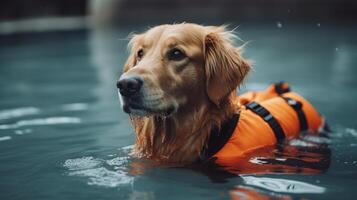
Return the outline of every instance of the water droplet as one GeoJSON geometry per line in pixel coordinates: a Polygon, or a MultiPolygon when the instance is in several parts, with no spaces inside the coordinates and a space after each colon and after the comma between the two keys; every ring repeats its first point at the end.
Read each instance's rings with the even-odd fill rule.
{"type": "Polygon", "coordinates": [[[281,22],[277,22],[277,26],[278,28],[282,28],[282,26],[283,26],[281,22]]]}

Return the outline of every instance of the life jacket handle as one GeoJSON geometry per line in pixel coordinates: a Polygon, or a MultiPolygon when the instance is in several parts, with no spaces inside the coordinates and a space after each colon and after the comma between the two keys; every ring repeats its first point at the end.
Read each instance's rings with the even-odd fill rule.
{"type": "Polygon", "coordinates": [[[291,90],[288,83],[284,82],[285,81],[281,81],[274,84],[275,91],[278,95],[282,95],[282,94],[290,92],[291,90]]]}

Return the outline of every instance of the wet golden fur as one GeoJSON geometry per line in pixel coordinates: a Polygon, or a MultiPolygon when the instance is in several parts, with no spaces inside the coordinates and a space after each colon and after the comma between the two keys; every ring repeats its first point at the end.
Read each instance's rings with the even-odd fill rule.
{"type": "Polygon", "coordinates": [[[130,44],[130,55],[125,64],[123,76],[136,74],[144,79],[143,95],[148,110],[131,113],[130,117],[137,136],[133,153],[138,156],[144,157],[162,162],[177,163],[191,163],[198,159],[201,151],[209,138],[212,125],[220,126],[221,122],[229,118],[235,113],[239,112],[239,106],[236,100],[236,89],[250,70],[250,64],[240,56],[240,49],[234,46],[233,41],[236,37],[231,31],[227,31],[225,26],[204,26],[187,23],[169,25],[162,25],[152,28],[141,34],[133,35],[130,44]],[[178,48],[187,55],[183,60],[177,61],[167,60],[166,55],[171,48],[178,48]],[[169,106],[174,107],[174,111],[170,116],[165,116],[161,113],[169,106]],[[141,49],[144,53],[143,58],[138,58],[137,53],[141,49]]]}

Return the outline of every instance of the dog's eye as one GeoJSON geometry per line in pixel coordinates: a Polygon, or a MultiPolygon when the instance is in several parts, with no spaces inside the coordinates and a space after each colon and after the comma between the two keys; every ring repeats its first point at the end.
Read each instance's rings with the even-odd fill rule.
{"type": "Polygon", "coordinates": [[[184,59],[186,56],[182,51],[176,48],[173,49],[168,52],[168,58],[171,60],[178,61],[184,59]]]}
{"type": "Polygon", "coordinates": [[[144,53],[143,49],[141,49],[137,52],[137,56],[138,60],[141,60],[144,55],[144,53]]]}

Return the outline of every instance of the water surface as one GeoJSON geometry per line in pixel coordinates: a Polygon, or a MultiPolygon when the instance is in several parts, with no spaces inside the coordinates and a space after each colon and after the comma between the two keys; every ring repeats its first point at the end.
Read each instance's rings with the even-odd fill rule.
{"type": "Polygon", "coordinates": [[[119,77],[122,65],[127,55],[125,38],[128,33],[134,30],[142,30],[143,26],[108,31],[74,31],[0,36],[0,199],[200,199],[261,198],[334,199],[338,198],[352,199],[357,193],[355,189],[357,174],[357,130],[355,101],[357,96],[357,59],[357,30],[349,27],[316,25],[283,25],[269,24],[267,25],[241,25],[239,31],[241,38],[249,42],[244,55],[254,61],[254,69],[241,90],[263,89],[272,82],[283,80],[288,81],[294,90],[299,92],[312,102],[326,117],[334,130],[327,139],[306,135],[289,142],[285,147],[286,151],[282,152],[273,149],[269,155],[263,152],[252,156],[243,163],[258,167],[258,171],[237,170],[240,165],[226,170],[240,175],[233,175],[205,168],[176,168],[152,166],[149,161],[133,159],[128,155],[135,138],[126,115],[120,109],[114,81],[119,77]]]}

